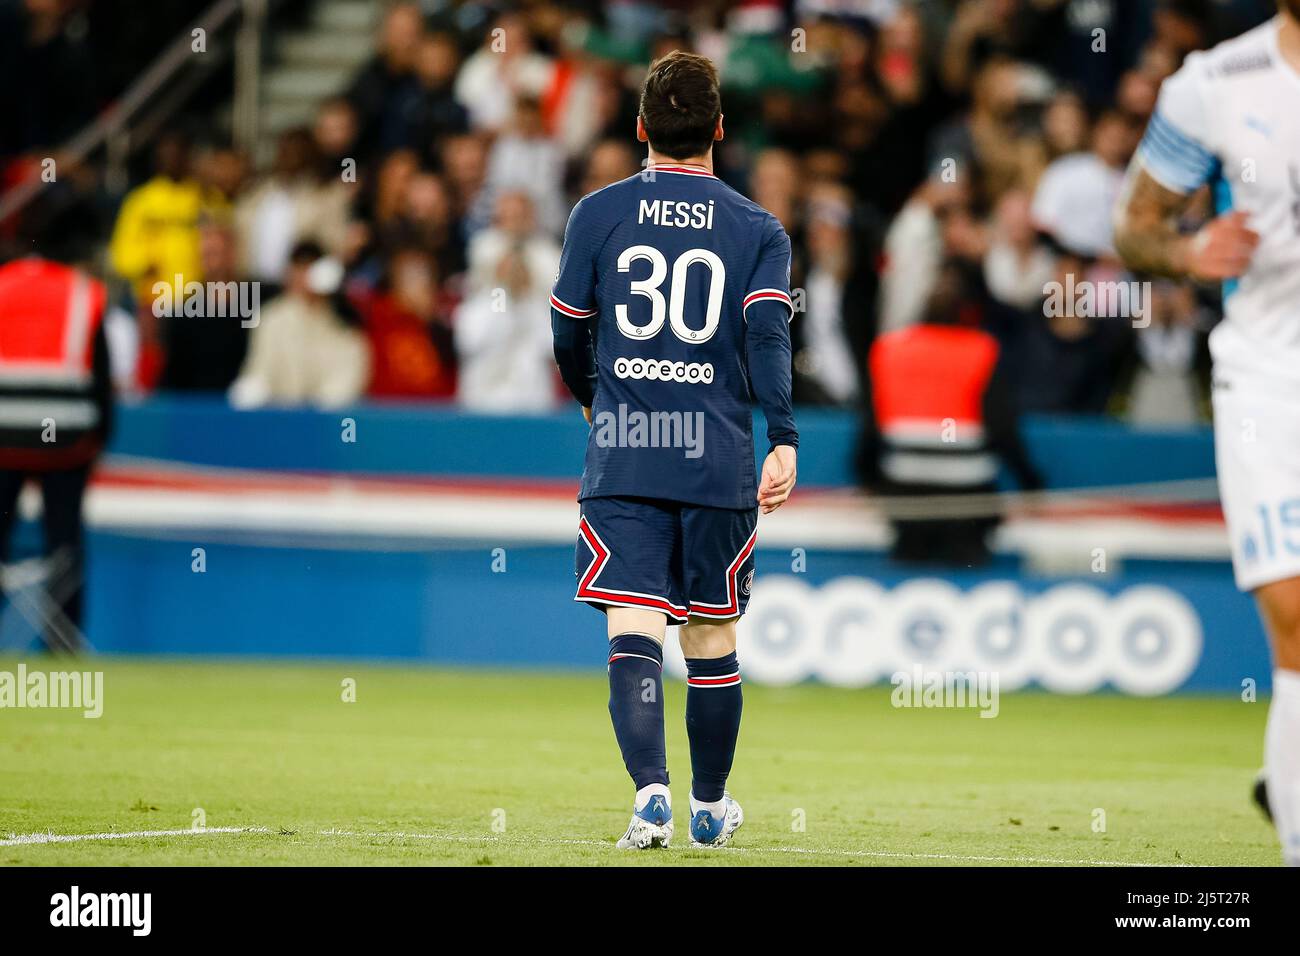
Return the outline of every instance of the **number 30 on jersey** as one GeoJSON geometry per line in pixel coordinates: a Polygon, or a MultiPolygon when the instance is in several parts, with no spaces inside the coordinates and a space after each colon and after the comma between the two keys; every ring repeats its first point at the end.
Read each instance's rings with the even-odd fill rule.
{"type": "Polygon", "coordinates": [[[661,288],[670,271],[667,260],[659,249],[646,245],[634,245],[624,250],[617,259],[619,273],[628,273],[635,261],[644,260],[650,262],[650,275],[644,279],[631,280],[630,293],[648,298],[651,304],[651,319],[646,325],[638,326],[629,321],[627,304],[616,304],[615,309],[618,328],[626,337],[645,341],[658,334],[667,318],[675,335],[684,342],[697,344],[709,341],[717,331],[719,325],[726,270],[721,259],[710,250],[700,248],[684,251],[672,264],[667,301],[661,288]],[[689,269],[696,264],[707,265],[709,272],[709,289],[703,327],[698,329],[689,328],[684,317],[685,292],[689,269]]]}

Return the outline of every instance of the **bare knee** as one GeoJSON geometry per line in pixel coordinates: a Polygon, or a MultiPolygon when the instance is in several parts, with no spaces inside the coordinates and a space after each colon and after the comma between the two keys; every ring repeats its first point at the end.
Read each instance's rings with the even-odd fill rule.
{"type": "Polygon", "coordinates": [[[1272,647],[1275,665],[1282,669],[1300,672],[1300,578],[1290,578],[1262,586],[1255,592],[1272,647]]]}
{"type": "Polygon", "coordinates": [[[619,635],[629,633],[638,633],[647,635],[662,645],[664,641],[667,621],[666,615],[661,612],[637,608],[610,606],[606,608],[608,638],[612,640],[619,635]]]}
{"type": "Polygon", "coordinates": [[[736,650],[736,625],[738,618],[718,621],[691,616],[688,623],[679,628],[679,638],[684,657],[690,658],[712,659],[724,657],[736,650]]]}

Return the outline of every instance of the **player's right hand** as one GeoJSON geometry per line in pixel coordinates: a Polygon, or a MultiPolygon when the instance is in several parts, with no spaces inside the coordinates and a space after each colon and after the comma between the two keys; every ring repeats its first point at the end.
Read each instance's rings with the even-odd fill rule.
{"type": "Polygon", "coordinates": [[[767,514],[776,510],[789,496],[795,484],[796,476],[796,451],[794,447],[786,445],[779,445],[774,447],[765,460],[762,471],[757,498],[762,513],[767,514]]]}
{"type": "Polygon", "coordinates": [[[1205,281],[1214,281],[1237,278],[1246,271],[1260,239],[1258,234],[1247,226],[1248,213],[1241,211],[1231,211],[1210,221],[1188,240],[1186,270],[1191,277],[1205,281]]]}
{"type": "Polygon", "coordinates": [[[582,410],[583,416],[589,427],[592,423],[592,408],[583,405],[582,410]]]}

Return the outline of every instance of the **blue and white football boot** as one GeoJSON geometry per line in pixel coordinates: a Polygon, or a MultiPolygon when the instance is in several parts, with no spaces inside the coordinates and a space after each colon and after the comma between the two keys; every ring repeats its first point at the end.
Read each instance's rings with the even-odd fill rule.
{"type": "MultiPolygon", "coordinates": [[[[724,846],[744,822],[743,809],[728,793],[724,792],[722,814],[720,819],[707,809],[700,809],[693,814],[690,826],[691,847],[712,848],[724,846]]],[[[692,794],[691,801],[692,808],[696,802],[692,794]]]]}
{"type": "Polygon", "coordinates": [[[671,808],[667,797],[660,794],[653,794],[646,801],[643,807],[635,811],[625,835],[616,842],[617,849],[637,849],[668,848],[674,831],[671,808]]]}

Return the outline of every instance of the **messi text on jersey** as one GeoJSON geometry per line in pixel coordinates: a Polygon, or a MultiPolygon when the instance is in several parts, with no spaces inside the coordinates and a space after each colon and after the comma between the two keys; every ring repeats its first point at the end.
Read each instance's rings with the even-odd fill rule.
{"type": "Polygon", "coordinates": [[[714,201],[689,203],[684,201],[652,200],[641,199],[639,203],[638,224],[651,223],[661,226],[682,228],[713,229],[714,201]]]}

